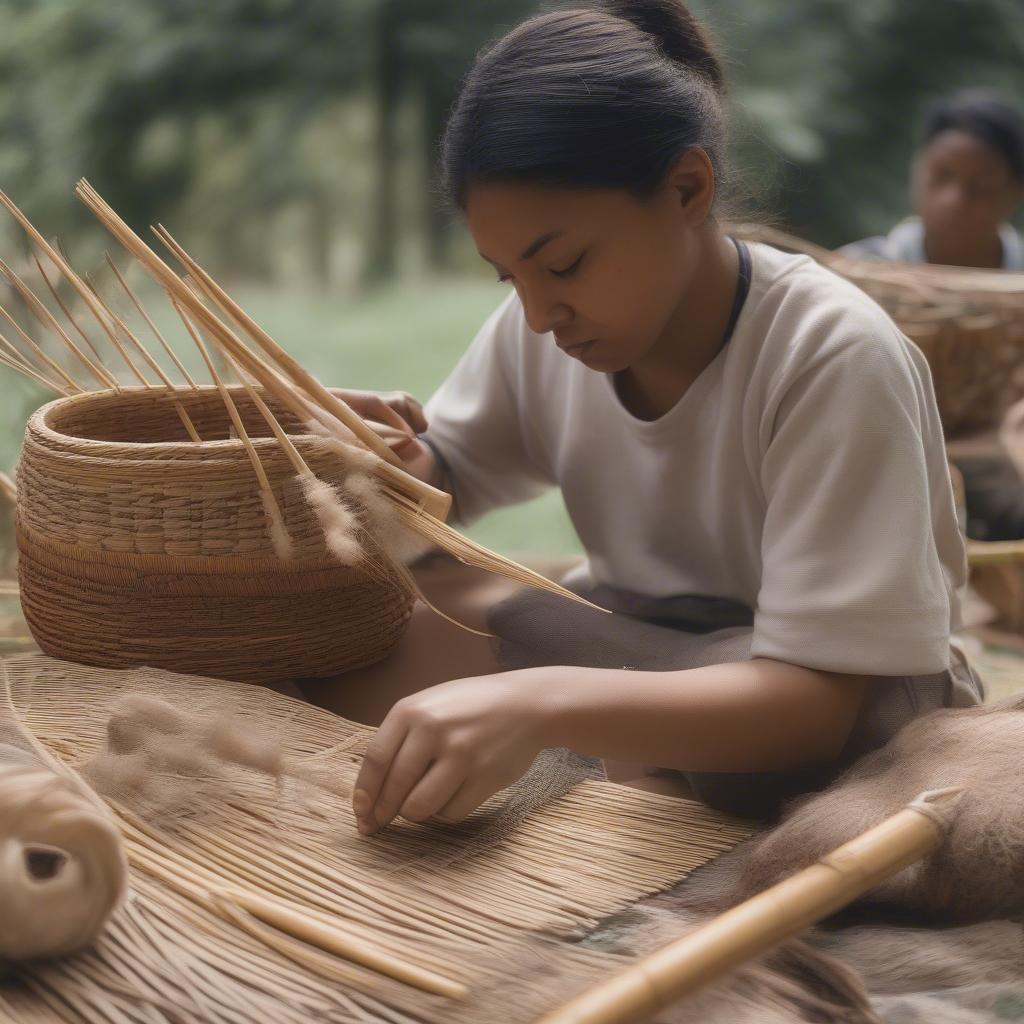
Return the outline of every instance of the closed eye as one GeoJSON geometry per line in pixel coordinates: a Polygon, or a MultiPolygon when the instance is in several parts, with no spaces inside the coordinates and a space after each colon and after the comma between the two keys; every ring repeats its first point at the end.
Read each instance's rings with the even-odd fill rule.
{"type": "Polygon", "coordinates": [[[561,269],[551,269],[551,273],[558,277],[567,277],[572,275],[579,267],[584,257],[585,253],[581,253],[580,255],[572,264],[565,268],[561,269]]]}

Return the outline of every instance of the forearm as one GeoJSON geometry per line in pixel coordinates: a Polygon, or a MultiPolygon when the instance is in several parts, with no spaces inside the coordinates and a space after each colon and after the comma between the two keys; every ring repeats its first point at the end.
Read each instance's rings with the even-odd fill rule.
{"type": "Polygon", "coordinates": [[[565,746],[593,756],[694,771],[728,772],[783,771],[830,761],[839,755],[854,723],[867,684],[863,677],[821,672],[767,659],[673,672],[643,672],[562,667],[544,670],[542,702],[546,746],[565,746]]]}

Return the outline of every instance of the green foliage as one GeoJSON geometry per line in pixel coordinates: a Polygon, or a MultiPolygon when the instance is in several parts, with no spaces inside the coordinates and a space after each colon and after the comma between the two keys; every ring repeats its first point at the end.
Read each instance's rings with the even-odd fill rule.
{"type": "MultiPolygon", "coordinates": [[[[68,199],[72,180],[86,174],[137,227],[161,218],[209,244],[216,270],[250,278],[308,277],[326,286],[385,276],[409,266],[411,250],[435,266],[451,256],[447,221],[433,190],[436,143],[459,81],[478,48],[539,5],[530,0],[222,0],[0,0],[0,181],[35,217],[73,239],[92,229],[88,217],[68,199]]],[[[963,85],[990,85],[1017,99],[1024,96],[1024,9],[1018,0],[715,0],[694,0],[714,28],[731,65],[739,140],[736,147],[748,184],[777,219],[828,245],[884,228],[904,212],[907,170],[922,110],[934,96],[963,85]]]]}
{"type": "Polygon", "coordinates": [[[781,222],[826,245],[837,245],[867,234],[881,232],[906,213],[910,158],[920,139],[920,123],[927,105],[943,94],[964,87],[988,87],[1024,105],[1024,7],[1016,0],[864,0],[854,5],[841,0],[730,0],[701,4],[731,60],[743,137],[738,152],[756,186],[766,187],[765,207],[781,222]]]}

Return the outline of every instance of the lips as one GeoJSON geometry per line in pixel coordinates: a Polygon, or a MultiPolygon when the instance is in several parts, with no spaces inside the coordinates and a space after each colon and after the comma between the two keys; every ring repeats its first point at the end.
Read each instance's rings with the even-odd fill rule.
{"type": "Polygon", "coordinates": [[[568,355],[574,357],[579,357],[593,344],[596,339],[592,339],[575,342],[570,342],[556,337],[556,343],[559,348],[568,355]]]}

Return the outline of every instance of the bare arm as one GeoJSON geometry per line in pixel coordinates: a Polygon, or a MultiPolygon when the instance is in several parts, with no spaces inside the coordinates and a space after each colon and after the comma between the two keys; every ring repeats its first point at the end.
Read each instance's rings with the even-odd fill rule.
{"type": "Polygon", "coordinates": [[[823,672],[766,659],[672,672],[556,668],[550,671],[545,711],[548,746],[564,746],[599,757],[695,771],[745,772],[790,770],[837,758],[850,733],[865,691],[865,677],[823,672]]]}
{"type": "Polygon", "coordinates": [[[851,730],[865,690],[866,678],[822,672],[765,659],[673,672],[642,672],[564,667],[530,669],[451,681],[405,698],[392,709],[368,747],[354,793],[353,806],[362,831],[374,832],[399,815],[417,822],[435,816],[458,821],[525,772],[538,752],[545,747],[564,746],[599,757],[697,771],[746,772],[796,769],[836,758],[851,730]]]}

